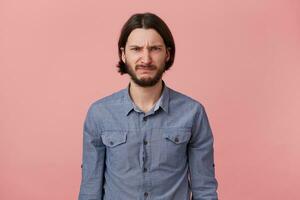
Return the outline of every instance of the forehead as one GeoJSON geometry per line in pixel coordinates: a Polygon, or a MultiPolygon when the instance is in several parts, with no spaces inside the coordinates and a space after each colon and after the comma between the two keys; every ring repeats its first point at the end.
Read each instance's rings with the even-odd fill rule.
{"type": "Polygon", "coordinates": [[[149,45],[164,45],[164,42],[162,38],[158,32],[154,29],[149,29],[137,28],[132,31],[128,37],[127,42],[128,45],[136,45],[140,46],[148,44],[149,45]]]}

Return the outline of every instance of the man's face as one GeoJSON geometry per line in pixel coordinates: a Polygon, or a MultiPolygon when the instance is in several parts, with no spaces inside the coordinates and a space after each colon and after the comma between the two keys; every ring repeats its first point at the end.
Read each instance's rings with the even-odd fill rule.
{"type": "Polygon", "coordinates": [[[169,59],[169,51],[167,51],[165,44],[162,38],[156,30],[152,29],[147,29],[137,28],[132,31],[129,36],[126,44],[125,49],[126,50],[122,49],[122,61],[126,64],[128,73],[133,81],[138,85],[142,87],[149,87],[154,85],[161,79],[163,74],[165,70],[165,64],[169,59]]]}

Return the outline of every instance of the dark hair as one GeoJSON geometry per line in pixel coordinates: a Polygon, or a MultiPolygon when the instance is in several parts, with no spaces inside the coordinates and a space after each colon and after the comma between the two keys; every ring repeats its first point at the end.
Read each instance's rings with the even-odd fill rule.
{"type": "Polygon", "coordinates": [[[167,70],[173,65],[175,54],[175,45],[173,37],[168,27],[164,21],[156,15],[152,13],[146,12],[148,13],[138,13],[131,16],[127,21],[122,28],[118,43],[119,62],[117,66],[119,68],[118,71],[121,75],[127,73],[126,65],[122,60],[122,52],[121,48],[125,48],[127,41],[128,37],[133,30],[137,28],[151,29],[151,28],[155,30],[159,33],[163,40],[167,49],[168,49],[170,53],[170,57],[168,61],[166,62],[165,66],[165,70],[167,70]]]}

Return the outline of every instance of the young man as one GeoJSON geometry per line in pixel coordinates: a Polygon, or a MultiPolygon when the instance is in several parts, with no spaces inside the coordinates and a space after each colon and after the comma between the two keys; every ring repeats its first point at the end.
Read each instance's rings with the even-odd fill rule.
{"type": "Polygon", "coordinates": [[[84,123],[83,142],[82,177],[79,196],[79,200],[140,200],[144,199],[159,200],[189,200],[192,194],[193,200],[217,200],[217,181],[215,177],[213,150],[213,137],[207,116],[203,105],[197,101],[168,87],[162,79],[163,73],[172,66],[175,54],[175,45],[171,32],[165,23],[157,16],[151,13],[134,14],[125,24],[122,29],[118,44],[120,60],[118,66],[120,74],[128,73],[131,79],[127,87],[115,93],[94,102],[89,109],[84,123]]]}

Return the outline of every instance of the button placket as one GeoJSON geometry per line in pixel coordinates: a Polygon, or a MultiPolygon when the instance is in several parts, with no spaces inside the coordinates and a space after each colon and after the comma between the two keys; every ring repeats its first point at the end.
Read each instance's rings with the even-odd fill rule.
{"type": "Polygon", "coordinates": [[[149,193],[148,195],[148,192],[144,192],[144,197],[148,197],[149,193]]]}
{"type": "Polygon", "coordinates": [[[144,164],[143,171],[144,173],[148,171],[146,170],[148,170],[145,166],[147,162],[148,153],[146,152],[148,152],[147,149],[148,142],[147,139],[145,139],[143,140],[143,144],[144,158],[143,156],[144,160],[144,164]]]}
{"type": "Polygon", "coordinates": [[[141,119],[140,118],[142,125],[142,126],[146,126],[145,125],[147,121],[148,117],[145,113],[141,113],[141,117],[140,115],[141,119]]]}

